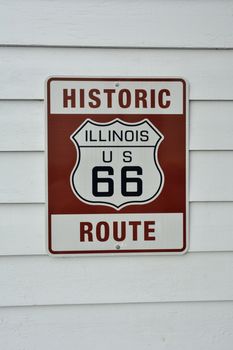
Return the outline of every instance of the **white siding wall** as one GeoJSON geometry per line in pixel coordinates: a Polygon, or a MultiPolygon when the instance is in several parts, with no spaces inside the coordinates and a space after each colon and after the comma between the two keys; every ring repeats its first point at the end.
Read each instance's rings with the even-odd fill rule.
{"type": "Polygon", "coordinates": [[[233,346],[233,66],[233,1],[223,0],[188,0],[124,0],[113,1],[93,0],[15,1],[0,0],[0,287],[0,349],[8,350],[55,349],[133,349],[137,350],[152,349],[160,350],[201,349],[231,350],[233,346]],[[44,80],[48,75],[143,76],[182,76],[190,82],[190,250],[186,256],[157,256],[50,258],[45,252],[44,163],[44,80]]]}

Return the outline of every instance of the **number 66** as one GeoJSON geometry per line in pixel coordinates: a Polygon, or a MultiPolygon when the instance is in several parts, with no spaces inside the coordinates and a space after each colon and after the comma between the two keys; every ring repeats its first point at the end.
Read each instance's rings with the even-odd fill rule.
{"type": "MultiPolygon", "coordinates": [[[[97,166],[92,169],[92,192],[95,197],[109,197],[113,196],[114,192],[114,180],[110,176],[114,175],[114,169],[109,166],[97,166]],[[99,191],[97,185],[103,183],[108,185],[107,191],[99,191]],[[104,172],[108,174],[108,177],[99,177],[99,172],[104,172]]],[[[141,178],[137,177],[128,177],[128,172],[136,172],[137,175],[142,175],[143,171],[141,167],[137,166],[126,166],[121,168],[121,194],[126,197],[131,197],[140,196],[143,191],[143,184],[141,178]],[[136,183],[136,191],[127,191],[127,183],[136,183]]]]}

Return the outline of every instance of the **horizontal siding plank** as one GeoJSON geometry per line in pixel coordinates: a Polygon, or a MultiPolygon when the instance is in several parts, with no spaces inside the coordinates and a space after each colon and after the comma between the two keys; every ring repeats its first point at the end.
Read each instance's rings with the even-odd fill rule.
{"type": "Polygon", "coordinates": [[[232,21],[233,5],[231,1],[207,1],[174,1],[170,0],[164,1],[160,0],[154,1],[147,0],[141,1],[137,0],[131,1],[99,1],[89,0],[69,1],[68,5],[62,0],[51,1],[35,1],[29,2],[25,0],[15,1],[0,1],[0,18],[2,30],[0,32],[0,44],[11,45],[63,45],[82,46],[157,47],[220,47],[224,48],[233,46],[233,30],[232,21]],[[12,22],[17,26],[17,30],[12,30],[12,22]]]}
{"type": "Polygon", "coordinates": [[[190,206],[190,250],[195,251],[229,251],[233,250],[233,203],[229,202],[222,203],[220,202],[210,202],[208,203],[204,202],[200,203],[196,202],[192,202],[190,206]]]}
{"type": "MultiPolygon", "coordinates": [[[[46,254],[45,212],[45,208],[44,204],[0,204],[0,255],[42,255],[46,254]]],[[[210,251],[233,251],[233,203],[211,202],[192,202],[190,205],[190,244],[189,251],[193,252],[210,251]]]]}
{"type": "Polygon", "coordinates": [[[111,350],[125,349],[144,350],[148,349],[179,350],[184,347],[188,350],[204,349],[219,350],[230,350],[233,339],[233,302],[201,302],[199,303],[171,303],[115,305],[91,305],[73,306],[34,307],[4,308],[0,310],[2,326],[0,330],[0,340],[1,348],[5,350],[19,349],[30,350],[52,349],[63,350],[67,348],[74,350],[78,349],[87,350],[93,349],[98,350],[111,350]]]}
{"type": "MultiPolygon", "coordinates": [[[[43,152],[2,152],[0,155],[1,170],[0,175],[0,203],[41,203],[45,201],[45,161],[43,152]]],[[[190,151],[190,186],[189,197],[190,201],[233,201],[233,188],[232,184],[233,172],[233,151],[190,151]]]]}
{"type": "Polygon", "coordinates": [[[34,152],[4,152],[0,154],[1,171],[0,174],[0,203],[6,203],[10,202],[21,203],[45,202],[45,164],[44,153],[40,152],[32,153],[34,152]]]}
{"type": "Polygon", "coordinates": [[[233,300],[233,279],[232,275],[233,263],[233,254],[228,252],[212,253],[191,253],[181,256],[132,256],[119,258],[115,257],[98,257],[54,258],[47,256],[19,257],[1,257],[0,282],[0,306],[78,304],[152,302],[185,301],[214,301],[233,300]]]}
{"type": "Polygon", "coordinates": [[[44,103],[41,101],[0,101],[0,122],[1,126],[0,131],[0,151],[40,151],[44,150],[44,138],[45,132],[44,128],[45,112],[44,103]]]}
{"type": "Polygon", "coordinates": [[[0,207],[0,255],[29,255],[44,254],[46,253],[45,228],[45,204],[1,204],[0,207]]]}
{"type": "Polygon", "coordinates": [[[190,98],[198,100],[231,100],[233,87],[233,50],[209,50],[149,49],[120,49],[88,48],[55,48],[9,47],[0,47],[0,54],[1,59],[0,72],[1,76],[0,87],[1,99],[44,99],[44,83],[47,76],[59,75],[88,76],[180,76],[185,78],[190,84],[190,98]]]}
{"type": "MultiPolygon", "coordinates": [[[[45,133],[44,128],[45,113],[43,101],[0,101],[0,121],[1,125],[0,132],[0,151],[44,151],[44,137],[45,133]]],[[[190,106],[190,137],[189,148],[192,150],[233,150],[233,101],[191,101],[190,106]]]]}
{"type": "Polygon", "coordinates": [[[218,152],[210,151],[211,152],[203,151],[192,151],[190,154],[190,201],[230,201],[233,196],[233,188],[232,184],[233,174],[233,152],[231,151],[223,152],[225,151],[216,151],[218,152]]]}
{"type": "Polygon", "coordinates": [[[190,150],[233,150],[233,101],[191,101],[190,106],[190,150]]]}

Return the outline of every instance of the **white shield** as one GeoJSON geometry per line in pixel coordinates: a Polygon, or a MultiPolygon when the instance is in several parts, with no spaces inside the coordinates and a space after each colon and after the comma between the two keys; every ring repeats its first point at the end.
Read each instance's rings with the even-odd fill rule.
{"type": "Polygon", "coordinates": [[[111,206],[118,210],[123,207],[134,204],[144,204],[153,200],[158,197],[162,190],[164,182],[164,175],[158,161],[158,151],[159,145],[164,138],[162,134],[146,119],[136,123],[127,123],[119,119],[115,119],[108,123],[100,123],[87,119],[70,137],[74,143],[77,150],[77,161],[70,177],[70,181],[73,192],[80,200],[86,203],[111,206]]]}

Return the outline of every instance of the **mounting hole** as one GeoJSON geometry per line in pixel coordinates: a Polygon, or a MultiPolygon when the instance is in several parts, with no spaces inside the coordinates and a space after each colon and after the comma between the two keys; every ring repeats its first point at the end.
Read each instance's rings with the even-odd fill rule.
{"type": "Polygon", "coordinates": [[[119,87],[120,86],[119,82],[116,82],[115,85],[115,87],[119,87]]]}
{"type": "Polygon", "coordinates": [[[118,250],[121,249],[120,245],[116,245],[116,247],[114,247],[118,250]]]}

